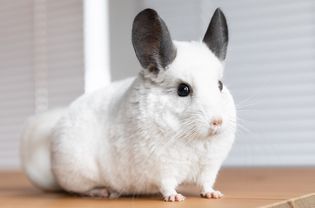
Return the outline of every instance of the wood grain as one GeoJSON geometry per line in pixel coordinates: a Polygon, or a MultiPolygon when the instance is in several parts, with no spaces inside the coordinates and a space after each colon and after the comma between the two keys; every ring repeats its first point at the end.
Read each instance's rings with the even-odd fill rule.
{"type": "Polygon", "coordinates": [[[187,197],[184,202],[163,202],[161,196],[148,196],[124,197],[113,200],[102,199],[84,198],[63,193],[45,193],[35,188],[30,184],[22,173],[16,172],[0,172],[0,208],[11,208],[46,207],[50,208],[57,207],[63,208],[64,207],[90,207],[94,208],[121,207],[179,207],[183,208],[188,207],[238,208],[263,207],[287,207],[292,208],[289,202],[295,201],[294,208],[315,208],[314,201],[315,196],[309,194],[315,192],[315,168],[301,168],[297,169],[289,168],[246,168],[238,169],[228,168],[221,171],[216,185],[217,189],[222,191],[225,195],[223,199],[218,200],[212,199],[203,199],[199,197],[198,191],[195,187],[189,186],[179,188],[187,197]],[[306,198],[294,198],[306,195],[306,198]]]}

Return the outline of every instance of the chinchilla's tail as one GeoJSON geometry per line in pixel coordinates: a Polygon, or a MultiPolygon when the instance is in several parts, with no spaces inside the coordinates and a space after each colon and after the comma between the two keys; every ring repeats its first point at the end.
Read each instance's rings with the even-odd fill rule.
{"type": "Polygon", "coordinates": [[[53,174],[51,166],[51,136],[52,130],[58,121],[61,117],[65,109],[57,109],[55,110],[51,110],[39,115],[33,116],[29,118],[26,124],[21,140],[21,156],[22,166],[25,173],[29,179],[33,184],[41,189],[49,191],[61,190],[53,174]]]}

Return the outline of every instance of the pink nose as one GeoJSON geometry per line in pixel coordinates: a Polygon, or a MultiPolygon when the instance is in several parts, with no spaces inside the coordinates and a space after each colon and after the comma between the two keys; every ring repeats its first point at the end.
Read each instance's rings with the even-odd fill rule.
{"type": "Polygon", "coordinates": [[[221,118],[215,118],[211,121],[211,125],[215,127],[220,127],[222,125],[223,121],[221,118]]]}

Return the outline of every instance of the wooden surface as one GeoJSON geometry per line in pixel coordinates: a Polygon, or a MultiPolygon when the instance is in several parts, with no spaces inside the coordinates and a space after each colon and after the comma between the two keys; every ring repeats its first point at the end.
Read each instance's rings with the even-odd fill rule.
{"type": "Polygon", "coordinates": [[[235,208],[243,208],[269,206],[288,208],[303,207],[315,208],[314,200],[315,196],[309,194],[315,192],[315,168],[306,168],[294,169],[290,168],[274,169],[271,168],[267,169],[260,168],[252,169],[224,169],[220,172],[216,187],[225,194],[224,199],[206,199],[200,198],[197,190],[193,187],[187,187],[190,193],[186,193],[186,200],[183,202],[163,202],[161,196],[124,197],[113,200],[102,199],[82,198],[62,193],[45,193],[33,187],[21,173],[13,172],[0,172],[0,208],[13,207],[29,208],[44,207],[50,208],[55,207],[61,208],[66,207],[80,208],[83,207],[95,208],[120,207],[167,207],[190,207],[235,208]],[[293,205],[290,200],[286,206],[283,201],[308,194],[308,204],[304,200],[301,207],[293,205]]]}

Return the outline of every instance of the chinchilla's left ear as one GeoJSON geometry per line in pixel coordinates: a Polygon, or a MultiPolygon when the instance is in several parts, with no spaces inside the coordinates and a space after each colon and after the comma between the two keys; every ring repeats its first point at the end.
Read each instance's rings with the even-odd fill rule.
{"type": "Polygon", "coordinates": [[[205,35],[203,39],[203,41],[209,48],[219,59],[219,60],[224,61],[226,57],[227,48],[228,42],[228,29],[225,16],[224,15],[220,8],[217,8],[211,20],[205,35]]]}
{"type": "Polygon", "coordinates": [[[157,74],[161,69],[165,69],[176,57],[176,49],[173,43],[169,32],[167,27],[164,22],[159,16],[155,10],[151,9],[145,9],[138,14],[135,18],[133,23],[132,34],[132,41],[135,52],[138,59],[143,68],[148,69],[149,71],[157,74]]]}

